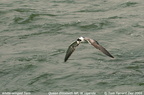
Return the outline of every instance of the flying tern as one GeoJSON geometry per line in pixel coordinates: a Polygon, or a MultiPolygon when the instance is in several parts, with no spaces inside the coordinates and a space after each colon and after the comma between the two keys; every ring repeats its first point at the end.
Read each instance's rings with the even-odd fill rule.
{"type": "Polygon", "coordinates": [[[68,48],[65,56],[64,62],[66,62],[71,55],[75,50],[78,45],[82,42],[86,42],[85,41],[92,45],[93,46],[97,49],[98,49],[106,55],[112,58],[114,58],[106,49],[99,44],[96,40],[86,37],[79,37],[77,40],[72,43],[71,44],[68,48]]]}

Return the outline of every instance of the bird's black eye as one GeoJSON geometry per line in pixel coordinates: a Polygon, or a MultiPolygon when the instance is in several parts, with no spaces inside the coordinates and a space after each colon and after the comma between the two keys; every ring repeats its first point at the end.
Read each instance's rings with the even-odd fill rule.
{"type": "Polygon", "coordinates": [[[81,41],[81,39],[77,39],[77,41],[81,41]]]}

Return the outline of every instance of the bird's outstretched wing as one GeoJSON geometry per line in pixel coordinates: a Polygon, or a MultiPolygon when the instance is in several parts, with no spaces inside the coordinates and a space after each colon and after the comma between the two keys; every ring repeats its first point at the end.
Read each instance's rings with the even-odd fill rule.
{"type": "Polygon", "coordinates": [[[79,43],[76,41],[75,41],[68,47],[65,57],[64,62],[66,62],[71,55],[75,50],[75,48],[81,43],[79,43]]]}
{"type": "Polygon", "coordinates": [[[98,49],[106,55],[112,58],[115,58],[103,47],[95,40],[89,38],[85,38],[86,42],[87,41],[97,49],[98,49]]]}

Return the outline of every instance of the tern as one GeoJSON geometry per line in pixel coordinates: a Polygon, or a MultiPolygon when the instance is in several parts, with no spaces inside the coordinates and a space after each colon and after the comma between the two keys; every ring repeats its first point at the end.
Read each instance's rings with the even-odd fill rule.
{"type": "Polygon", "coordinates": [[[65,56],[64,62],[66,62],[71,55],[75,50],[78,45],[79,47],[79,44],[83,42],[87,42],[93,46],[97,49],[98,49],[106,55],[112,58],[114,58],[106,49],[99,44],[96,40],[86,37],[79,37],[76,41],[72,42],[68,48],[65,56]]]}

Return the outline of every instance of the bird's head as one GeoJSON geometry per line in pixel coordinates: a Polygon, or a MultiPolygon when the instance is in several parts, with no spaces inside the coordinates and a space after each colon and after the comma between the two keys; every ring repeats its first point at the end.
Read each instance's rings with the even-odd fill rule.
{"type": "Polygon", "coordinates": [[[79,42],[84,42],[84,40],[85,42],[84,37],[80,37],[76,40],[79,42]]]}

